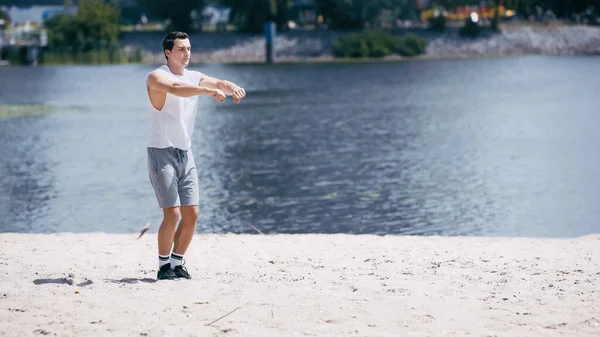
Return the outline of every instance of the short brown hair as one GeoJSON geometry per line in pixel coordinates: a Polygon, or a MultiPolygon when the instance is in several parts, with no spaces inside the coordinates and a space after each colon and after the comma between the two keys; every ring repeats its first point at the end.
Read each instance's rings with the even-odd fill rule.
{"type": "MultiPolygon", "coordinates": [[[[177,31],[173,31],[173,32],[168,33],[163,40],[162,44],[163,48],[163,53],[166,49],[172,51],[176,39],[180,39],[184,40],[189,38],[188,34],[184,32],[177,31]]],[[[165,52],[165,56],[168,60],[168,58],[165,52]]]]}

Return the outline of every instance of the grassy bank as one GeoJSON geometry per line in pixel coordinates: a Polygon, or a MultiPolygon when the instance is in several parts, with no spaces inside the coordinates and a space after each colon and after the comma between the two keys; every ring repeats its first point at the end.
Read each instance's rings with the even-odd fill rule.
{"type": "Polygon", "coordinates": [[[83,108],[75,107],[63,107],[47,105],[39,105],[33,104],[31,105],[0,105],[0,121],[10,119],[17,118],[36,117],[43,116],[51,114],[60,112],[67,113],[77,113],[85,111],[83,108]]]}
{"type": "Polygon", "coordinates": [[[43,53],[42,56],[41,63],[46,64],[111,64],[134,63],[141,63],[144,61],[142,52],[138,49],[133,53],[128,53],[123,49],[116,50],[103,50],[78,53],[62,52],[48,51],[43,53]]]}
{"type": "MultiPolygon", "coordinates": [[[[40,49],[36,63],[45,65],[68,64],[112,64],[135,63],[144,63],[143,52],[138,49],[131,51],[124,48],[110,49],[93,50],[84,52],[58,51],[46,49],[40,49]]],[[[35,63],[27,54],[26,48],[21,46],[10,46],[3,48],[1,54],[1,59],[7,61],[13,65],[27,65],[35,63]]]]}

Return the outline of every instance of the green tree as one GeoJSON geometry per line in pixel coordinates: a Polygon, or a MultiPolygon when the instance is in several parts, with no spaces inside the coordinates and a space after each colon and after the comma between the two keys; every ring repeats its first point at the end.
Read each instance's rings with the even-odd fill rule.
{"type": "Polygon", "coordinates": [[[259,33],[263,31],[265,22],[270,21],[274,21],[278,27],[285,27],[290,18],[290,12],[292,4],[292,0],[220,0],[221,5],[232,8],[231,17],[231,22],[244,32],[259,33]]]}
{"type": "Polygon", "coordinates": [[[194,10],[201,11],[206,4],[206,0],[137,0],[138,4],[148,9],[149,12],[161,18],[170,20],[169,30],[175,30],[189,32],[193,30],[193,21],[190,13],[194,10]]]}
{"type": "Polygon", "coordinates": [[[79,2],[79,6],[76,18],[81,24],[81,26],[84,30],[84,34],[89,44],[93,44],[95,41],[99,43],[101,48],[111,47],[112,48],[118,47],[119,43],[119,33],[120,29],[119,25],[120,11],[116,2],[111,0],[109,4],[102,0],[84,0],[79,2]]]}
{"type": "Polygon", "coordinates": [[[0,20],[4,20],[4,24],[0,24],[0,29],[2,29],[8,27],[9,27],[10,23],[10,19],[7,13],[3,11],[0,8],[0,20]]]}
{"type": "Polygon", "coordinates": [[[56,15],[46,21],[45,25],[48,31],[48,42],[50,49],[55,50],[75,52],[85,52],[107,48],[119,48],[119,19],[120,13],[118,7],[110,4],[106,4],[101,0],[80,0],[77,14],[73,16],[66,14],[62,14],[56,15]]]}
{"type": "Polygon", "coordinates": [[[338,29],[354,29],[363,28],[367,22],[372,26],[379,26],[385,23],[389,23],[399,18],[408,18],[415,17],[416,0],[316,0],[317,9],[319,13],[323,15],[331,28],[338,29]]]}
{"type": "Polygon", "coordinates": [[[600,14],[600,0],[504,0],[503,3],[505,7],[515,9],[520,16],[525,17],[536,14],[536,7],[538,7],[545,11],[546,10],[550,10],[559,18],[571,19],[575,14],[582,14],[589,10],[596,15],[600,14]]]}
{"type": "Polygon", "coordinates": [[[491,27],[493,31],[498,31],[499,29],[500,18],[499,15],[499,7],[501,4],[502,0],[493,0],[494,7],[494,16],[491,22],[491,27]]]}
{"type": "Polygon", "coordinates": [[[473,0],[436,0],[432,2],[436,5],[442,7],[446,9],[454,9],[461,6],[475,5],[479,5],[481,1],[473,0]]]}
{"type": "Polygon", "coordinates": [[[337,29],[355,29],[362,28],[364,24],[368,2],[373,2],[370,0],[321,0],[317,0],[316,3],[318,12],[323,15],[330,28],[337,29]]]}

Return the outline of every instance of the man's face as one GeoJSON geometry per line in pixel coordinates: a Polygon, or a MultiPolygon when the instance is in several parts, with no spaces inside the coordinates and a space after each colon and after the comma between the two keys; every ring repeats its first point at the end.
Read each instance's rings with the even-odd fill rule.
{"type": "Polygon", "coordinates": [[[168,58],[169,62],[179,65],[184,66],[188,66],[191,55],[191,47],[189,39],[175,39],[174,44],[172,51],[166,50],[165,52],[168,58]]]}

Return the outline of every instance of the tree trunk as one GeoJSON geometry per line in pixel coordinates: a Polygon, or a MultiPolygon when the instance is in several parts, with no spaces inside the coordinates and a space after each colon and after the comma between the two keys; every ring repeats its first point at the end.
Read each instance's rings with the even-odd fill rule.
{"type": "Polygon", "coordinates": [[[495,0],[494,3],[495,7],[494,12],[494,17],[492,20],[491,27],[494,32],[497,32],[499,29],[499,8],[501,1],[502,0],[495,0]]]}

